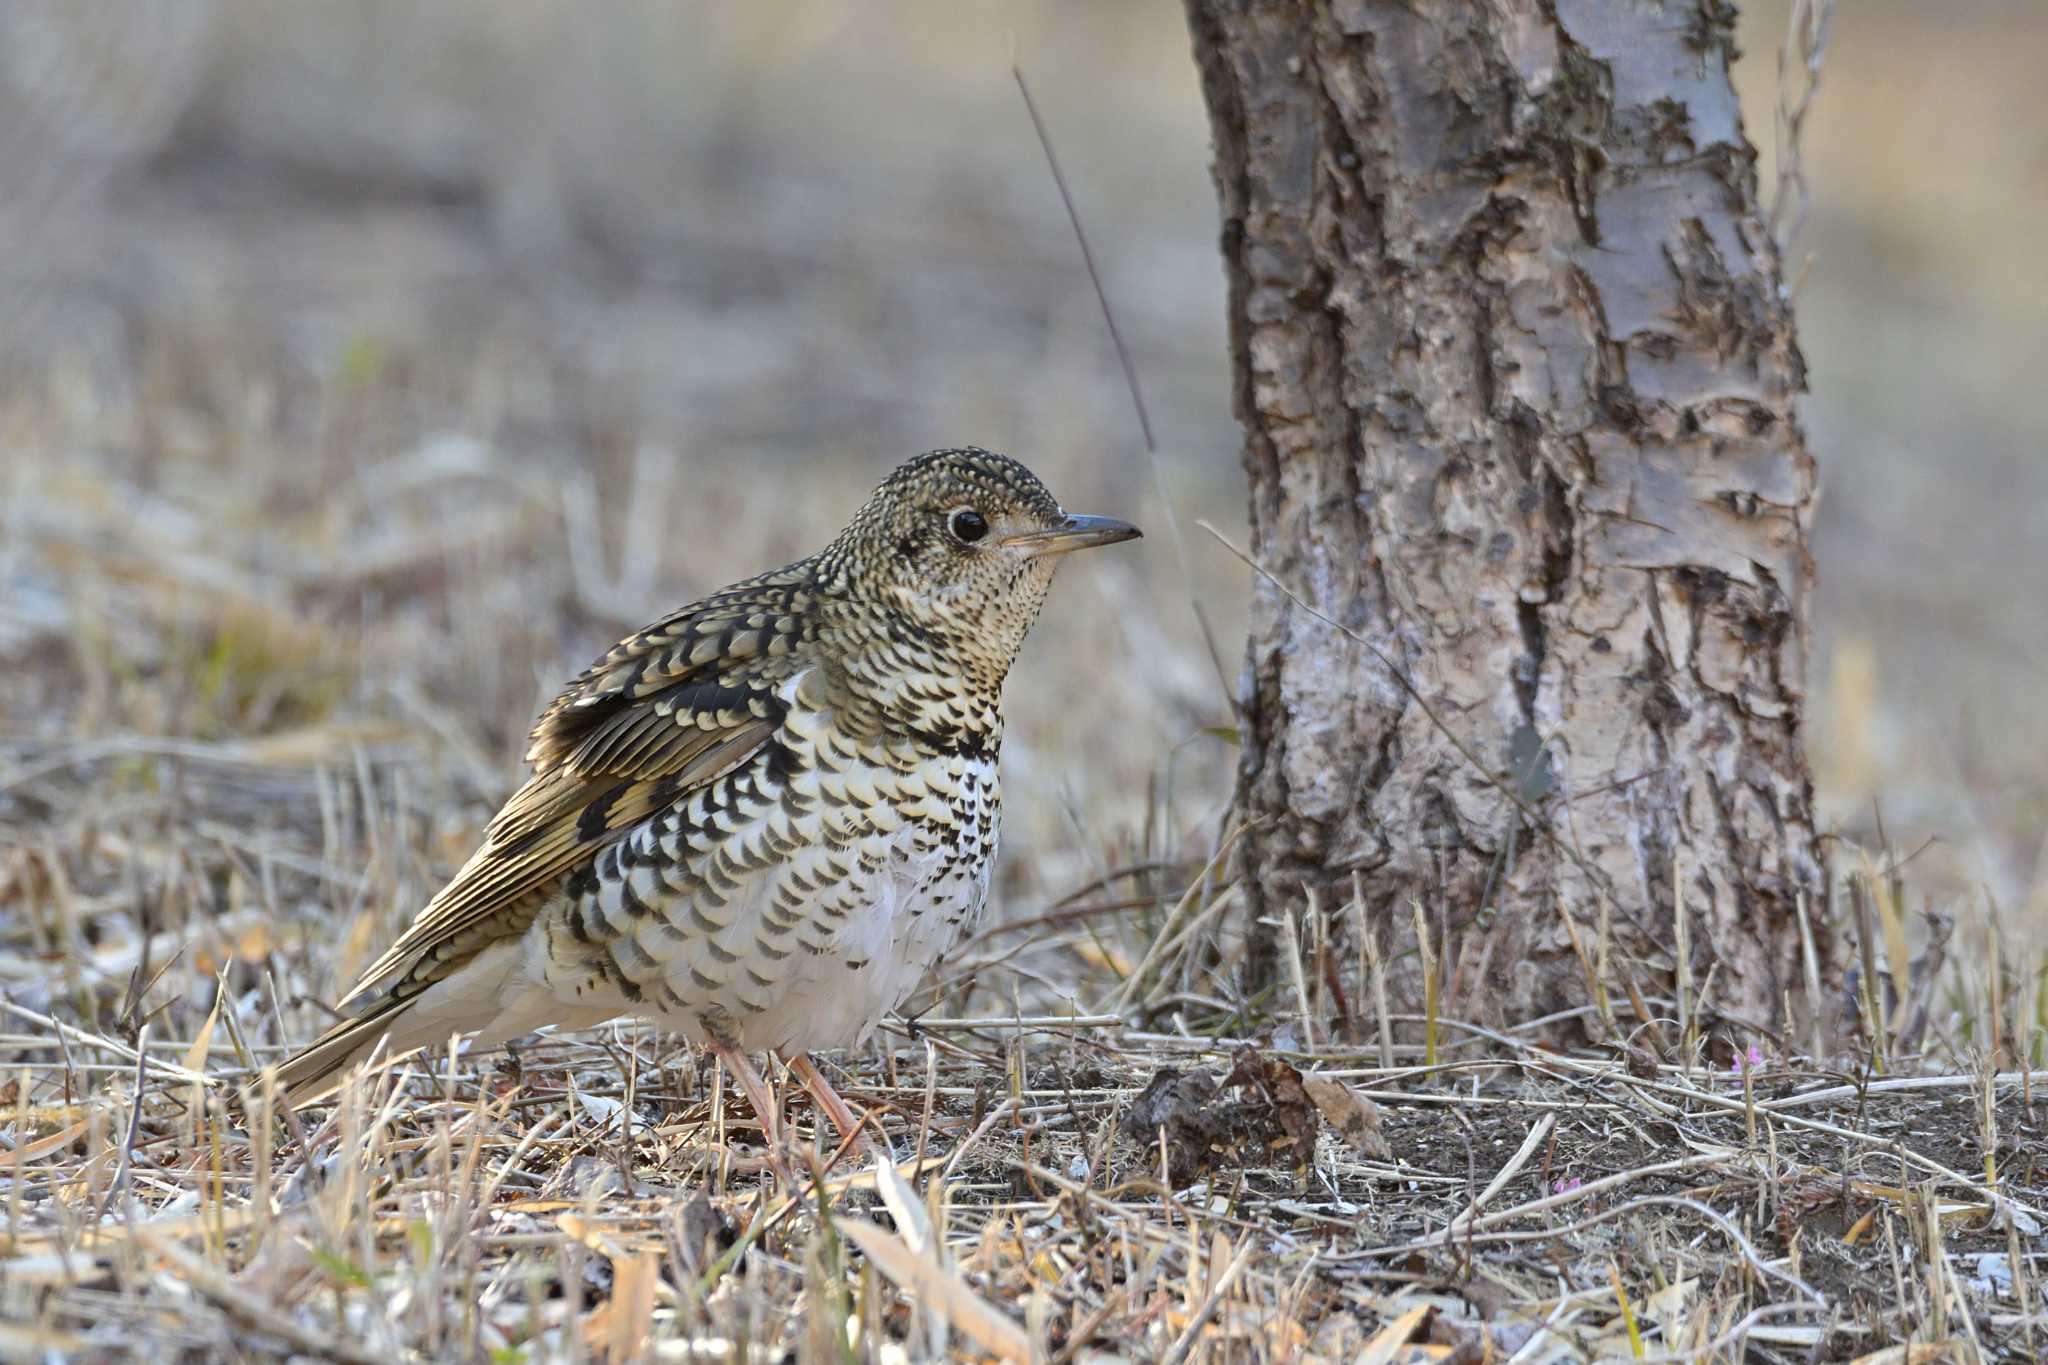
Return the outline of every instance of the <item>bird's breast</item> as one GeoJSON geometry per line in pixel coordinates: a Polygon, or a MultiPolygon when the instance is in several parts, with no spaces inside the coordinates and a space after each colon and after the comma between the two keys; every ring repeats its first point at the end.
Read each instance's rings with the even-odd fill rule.
{"type": "Polygon", "coordinates": [[[977,923],[984,910],[1001,819],[996,760],[990,753],[934,749],[909,736],[865,737],[794,714],[768,753],[656,815],[600,855],[545,933],[546,976],[555,992],[585,1005],[596,995],[701,1037],[707,1019],[751,1047],[825,1047],[850,1045],[907,998],[930,967],[977,923]]]}

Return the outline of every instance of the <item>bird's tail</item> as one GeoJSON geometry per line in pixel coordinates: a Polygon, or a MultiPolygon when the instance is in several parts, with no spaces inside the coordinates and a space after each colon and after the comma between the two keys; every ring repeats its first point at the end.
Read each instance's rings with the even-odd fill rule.
{"type": "MultiPolygon", "coordinates": [[[[373,1049],[389,1035],[396,1045],[403,1024],[413,1011],[414,1000],[387,998],[359,1017],[341,1021],[283,1063],[278,1069],[277,1084],[281,1096],[294,1109],[319,1101],[339,1089],[351,1068],[367,1059],[373,1049]]],[[[391,1057],[426,1044],[423,1040],[403,1048],[393,1047],[391,1057]]]]}
{"type": "Polygon", "coordinates": [[[517,948],[507,943],[486,949],[428,988],[403,997],[388,994],[374,1000],[357,1016],[338,1023],[280,1065],[276,1080],[282,1097],[294,1108],[317,1102],[341,1087],[351,1070],[382,1044],[384,1058],[395,1059],[430,1045],[448,1042],[452,1035],[482,1029],[494,1043],[552,1021],[544,993],[522,988],[514,978],[518,963],[517,948]]]}

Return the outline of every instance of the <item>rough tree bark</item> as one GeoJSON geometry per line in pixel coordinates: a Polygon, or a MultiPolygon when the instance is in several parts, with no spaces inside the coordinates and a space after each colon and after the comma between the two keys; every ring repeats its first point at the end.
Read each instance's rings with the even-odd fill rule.
{"type": "MultiPolygon", "coordinates": [[[[1732,1017],[1767,1021],[1803,991],[1797,902],[1821,894],[1802,722],[1813,468],[1794,409],[1805,375],[1730,78],[1734,8],[1720,0],[1187,0],[1211,125],[1255,557],[1290,589],[1376,646],[1430,705],[1420,705],[1384,661],[1258,581],[1244,677],[1239,814],[1258,821],[1242,841],[1256,943],[1273,944],[1276,917],[1319,905],[1340,932],[1356,881],[1385,942],[1412,942],[1415,904],[1437,925],[1451,1009],[1520,1021],[1587,1004],[1587,982],[1559,907],[1570,910],[1590,953],[1608,916],[1612,967],[1667,998],[1676,975],[1673,902],[1683,887],[1696,989],[1714,967],[1712,1001],[1732,1017]],[[1497,776],[1477,770],[1446,730],[1497,776]]],[[[1329,1013],[1359,1006],[1346,952],[1316,975],[1329,1013]]],[[[1818,961],[1828,973],[1837,952],[1815,903],[1818,961]]]]}

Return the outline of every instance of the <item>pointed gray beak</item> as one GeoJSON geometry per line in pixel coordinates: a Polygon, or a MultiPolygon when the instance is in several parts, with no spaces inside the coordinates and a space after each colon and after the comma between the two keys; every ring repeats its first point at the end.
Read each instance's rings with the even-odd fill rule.
{"type": "Polygon", "coordinates": [[[1065,554],[1075,550],[1115,543],[1141,537],[1143,533],[1134,524],[1114,518],[1086,515],[1069,515],[1061,525],[1047,530],[1029,532],[1007,537],[1003,544],[1028,547],[1033,557],[1065,554]]]}

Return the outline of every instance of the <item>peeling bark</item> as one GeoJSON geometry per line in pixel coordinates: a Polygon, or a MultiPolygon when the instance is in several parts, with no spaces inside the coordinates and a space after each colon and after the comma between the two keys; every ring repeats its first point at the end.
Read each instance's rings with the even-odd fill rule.
{"type": "MultiPolygon", "coordinates": [[[[1558,907],[1568,907],[1589,941],[1610,916],[1612,957],[1649,994],[1669,994],[1675,974],[1674,887],[1684,887],[1696,984],[1715,966],[1713,1003],[1734,1016],[1770,1020],[1802,982],[1796,904],[1821,888],[1802,729],[1814,468],[1796,418],[1804,371],[1730,78],[1733,8],[1720,0],[1332,0],[1187,0],[1212,125],[1236,387],[1256,558],[1306,600],[1378,645],[1472,752],[1519,788],[1536,821],[1468,762],[1383,663],[1258,582],[1244,674],[1239,814],[1261,821],[1242,842],[1253,923],[1271,972],[1274,915],[1349,903],[1355,874],[1384,937],[1412,942],[1412,903],[1440,927],[1452,1008],[1513,1022],[1587,1004],[1587,987],[1558,907]]],[[[1839,951],[1814,905],[1823,971],[1839,951]]]]}

